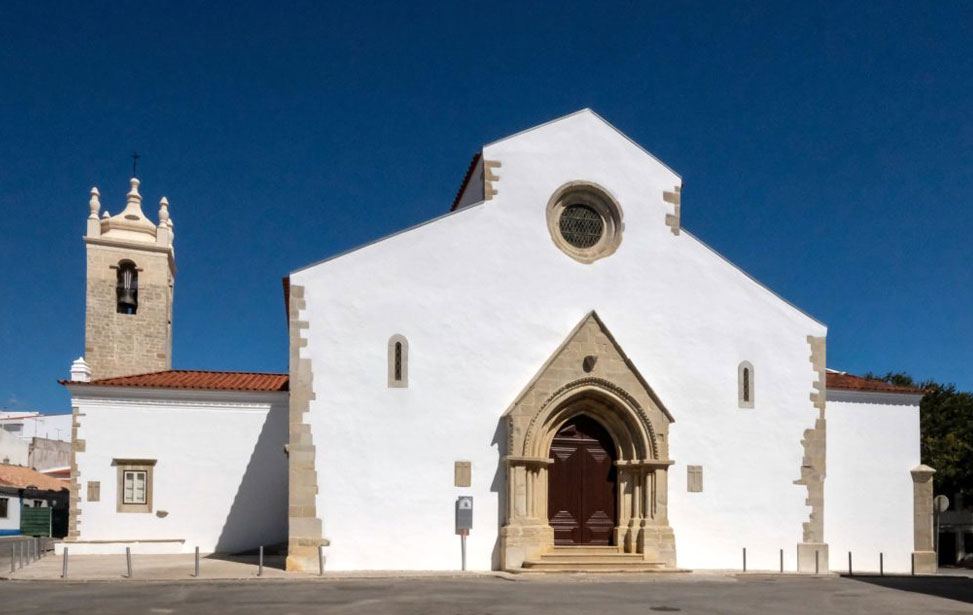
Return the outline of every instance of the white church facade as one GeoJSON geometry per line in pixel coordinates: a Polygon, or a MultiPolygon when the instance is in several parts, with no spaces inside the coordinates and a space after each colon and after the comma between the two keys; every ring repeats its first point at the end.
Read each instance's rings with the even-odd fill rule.
{"type": "Polygon", "coordinates": [[[286,539],[289,570],[317,570],[322,552],[328,570],[455,569],[459,563],[453,504],[458,496],[473,496],[474,510],[468,553],[472,570],[660,570],[739,567],[745,547],[750,569],[815,571],[841,566],[844,550],[885,557],[887,570],[932,569],[931,469],[919,465],[919,391],[849,376],[825,368],[827,328],[742,272],[680,227],[681,177],[591,111],[585,110],[485,146],[473,160],[450,214],[294,272],[284,280],[291,342],[288,375],[173,371],[169,363],[174,256],[167,202],[156,225],[147,222],[140,237],[119,234],[111,218],[90,221],[86,353],[70,381],[78,440],[73,468],[71,543],[97,552],[136,542],[145,551],[242,550],[286,539]],[[112,336],[113,351],[97,347],[105,328],[128,326],[124,272],[128,263],[157,286],[148,308],[152,334],[132,348],[112,336]],[[182,421],[200,431],[235,434],[188,442],[171,425],[182,421]],[[241,498],[247,510],[269,509],[268,515],[232,516],[241,498]],[[154,272],[138,270],[139,240],[154,272]],[[213,483],[205,507],[192,505],[213,483]],[[91,503],[91,482],[100,483],[99,499],[91,503]]]}

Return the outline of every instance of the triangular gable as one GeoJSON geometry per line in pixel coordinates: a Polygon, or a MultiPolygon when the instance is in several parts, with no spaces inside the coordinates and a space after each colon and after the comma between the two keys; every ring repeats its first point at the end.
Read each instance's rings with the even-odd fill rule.
{"type": "Polygon", "coordinates": [[[593,309],[578,323],[525,387],[505,413],[512,414],[530,395],[536,400],[538,395],[550,396],[560,387],[574,380],[584,378],[600,378],[616,384],[630,395],[647,398],[666,418],[670,424],[675,419],[593,309]],[[595,357],[594,365],[586,372],[585,357],[595,357]]]}

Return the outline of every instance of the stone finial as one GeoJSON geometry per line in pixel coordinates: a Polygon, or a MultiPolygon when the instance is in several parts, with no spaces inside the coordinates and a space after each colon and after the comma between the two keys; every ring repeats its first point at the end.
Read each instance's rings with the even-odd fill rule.
{"type": "Polygon", "coordinates": [[[127,199],[129,204],[135,204],[140,205],[141,201],[141,196],[138,190],[140,184],[140,180],[134,177],[130,179],[130,190],[127,195],[127,199]]]}
{"type": "Polygon", "coordinates": [[[159,220],[159,225],[162,226],[164,225],[168,227],[167,222],[169,219],[169,203],[166,197],[164,196],[160,199],[159,220]]]}
{"type": "Polygon", "coordinates": [[[74,382],[90,382],[91,376],[91,369],[85,361],[83,357],[80,357],[72,362],[70,370],[70,380],[74,382]]]}
{"type": "Polygon", "coordinates": [[[97,220],[101,205],[100,202],[100,194],[97,187],[92,187],[90,193],[90,199],[89,203],[90,211],[89,218],[97,220]]]}

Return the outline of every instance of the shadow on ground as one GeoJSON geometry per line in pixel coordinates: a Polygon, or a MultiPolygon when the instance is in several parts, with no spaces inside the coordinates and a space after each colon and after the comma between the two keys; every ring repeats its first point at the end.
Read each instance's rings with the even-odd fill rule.
{"type": "Polygon", "coordinates": [[[936,596],[968,603],[973,603],[973,577],[940,575],[936,576],[852,576],[842,575],[845,579],[857,581],[887,588],[936,596]]]}

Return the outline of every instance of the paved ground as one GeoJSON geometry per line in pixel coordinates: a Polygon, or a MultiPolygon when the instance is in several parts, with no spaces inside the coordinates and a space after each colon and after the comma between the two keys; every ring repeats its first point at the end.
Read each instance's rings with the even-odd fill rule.
{"type": "Polygon", "coordinates": [[[656,612],[730,615],[827,613],[940,615],[973,612],[973,579],[967,577],[859,578],[776,576],[711,576],[685,575],[615,577],[580,575],[502,578],[482,576],[463,578],[388,578],[279,580],[162,582],[148,583],[136,580],[110,583],[0,581],[0,601],[4,612],[17,613],[181,614],[282,613],[461,615],[499,615],[552,613],[589,614],[647,615],[656,612]]]}
{"type": "MultiPolygon", "coordinates": [[[[26,540],[22,537],[0,537],[0,573],[9,570],[11,554],[19,555],[20,545],[24,544],[26,540]]],[[[43,544],[44,542],[40,548],[44,548],[43,544]]],[[[33,550],[34,546],[29,548],[33,550]]],[[[25,555],[26,558],[26,550],[25,555]]]]}

